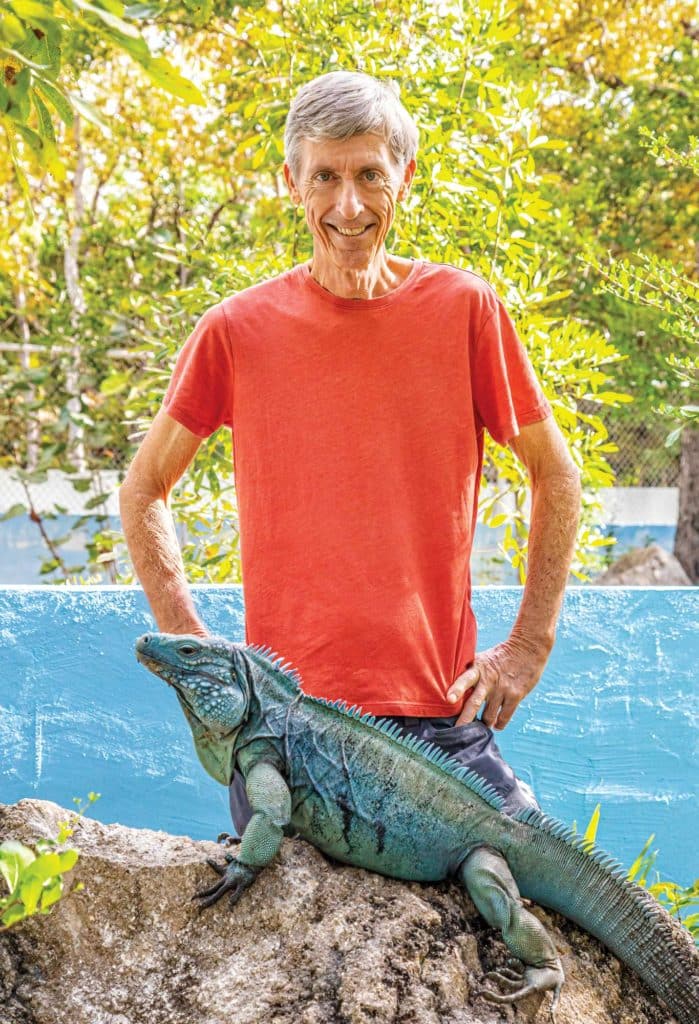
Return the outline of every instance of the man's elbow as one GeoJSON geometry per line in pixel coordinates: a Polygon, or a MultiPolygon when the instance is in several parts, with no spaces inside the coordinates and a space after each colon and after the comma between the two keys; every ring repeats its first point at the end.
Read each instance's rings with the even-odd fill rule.
{"type": "Polygon", "coordinates": [[[122,521],[137,509],[146,507],[159,500],[166,503],[168,498],[168,492],[166,488],[157,486],[155,482],[144,478],[133,466],[127,471],[126,476],[119,489],[118,494],[119,505],[122,521]]]}
{"type": "Polygon", "coordinates": [[[569,496],[570,501],[580,505],[582,493],[582,484],[581,471],[566,448],[565,450],[559,453],[537,472],[531,474],[531,484],[532,490],[549,491],[555,492],[557,496],[564,495],[569,496]]]}

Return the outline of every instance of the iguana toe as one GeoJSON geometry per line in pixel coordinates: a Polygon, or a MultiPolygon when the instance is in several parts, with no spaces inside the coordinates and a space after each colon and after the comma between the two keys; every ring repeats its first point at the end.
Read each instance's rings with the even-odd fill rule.
{"type": "Polygon", "coordinates": [[[507,967],[503,967],[498,970],[489,972],[485,975],[483,980],[489,979],[493,979],[499,982],[510,982],[522,985],[523,973],[523,969],[519,971],[507,967]]]}
{"type": "Polygon", "coordinates": [[[476,995],[494,1003],[503,1004],[516,1002],[531,994],[540,993],[552,990],[551,1021],[556,1024],[555,1012],[564,980],[564,976],[560,961],[542,967],[526,966],[522,974],[506,967],[498,971],[487,972],[483,980],[491,979],[509,986],[514,986],[514,990],[506,993],[484,988],[477,989],[476,995]]]}
{"type": "Polygon", "coordinates": [[[229,893],[231,906],[235,904],[243,893],[252,883],[259,872],[228,855],[225,857],[228,862],[225,868],[213,860],[207,858],[207,862],[221,878],[214,885],[207,889],[197,891],[191,899],[199,901],[199,909],[203,910],[211,906],[227,893],[229,893]]]}
{"type": "Polygon", "coordinates": [[[206,858],[206,863],[220,876],[225,875],[226,870],[226,866],[220,864],[216,861],[211,858],[206,858]]]}

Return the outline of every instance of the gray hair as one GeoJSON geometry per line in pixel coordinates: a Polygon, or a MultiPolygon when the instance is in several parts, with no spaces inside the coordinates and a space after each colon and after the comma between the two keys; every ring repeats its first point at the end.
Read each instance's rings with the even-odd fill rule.
{"type": "Polygon", "coordinates": [[[298,172],[300,160],[300,147],[303,139],[318,141],[326,139],[344,140],[360,134],[371,133],[380,135],[388,145],[396,163],[402,170],[415,157],[418,145],[418,129],[400,100],[398,86],[390,81],[383,81],[361,72],[334,71],[313,79],[301,88],[292,102],[286,122],[284,138],[287,163],[294,175],[298,172]]]}

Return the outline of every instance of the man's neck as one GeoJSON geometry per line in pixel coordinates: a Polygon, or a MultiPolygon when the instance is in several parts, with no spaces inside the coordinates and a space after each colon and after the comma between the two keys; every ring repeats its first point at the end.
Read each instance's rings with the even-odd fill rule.
{"type": "Polygon", "coordinates": [[[400,286],[410,273],[412,261],[383,252],[383,258],[379,263],[358,270],[339,268],[333,264],[328,264],[314,257],[309,269],[312,277],[326,290],[340,298],[353,299],[374,299],[386,295],[400,286]]]}

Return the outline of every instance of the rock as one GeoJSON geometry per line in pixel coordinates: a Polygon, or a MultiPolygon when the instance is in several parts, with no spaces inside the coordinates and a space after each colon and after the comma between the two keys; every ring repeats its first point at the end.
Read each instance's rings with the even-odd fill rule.
{"type": "MultiPolygon", "coordinates": [[[[0,1024],[337,1024],[412,1024],[464,1024],[547,1021],[550,997],[532,997],[515,1007],[497,1008],[475,996],[482,974],[505,962],[506,950],[496,933],[486,926],[459,886],[403,883],[332,863],[300,839],[285,840],[279,857],[232,910],[225,900],[201,913],[190,900],[195,889],[210,885],[215,877],[205,862],[207,855],[222,860],[222,849],[214,843],[82,819],[71,842],[81,853],[72,880],[84,882],[84,891],[67,895],[49,916],[34,918],[0,935],[0,1024]]],[[[550,930],[562,956],[567,979],[556,1020],[562,1024],[669,1024],[670,1016],[635,976],[595,941],[557,915],[532,908],[550,930]]],[[[52,803],[26,799],[13,806],[0,805],[0,836],[30,843],[53,834],[70,813],[52,803]]]]}
{"type": "Polygon", "coordinates": [[[677,559],[671,554],[657,544],[652,544],[647,547],[633,549],[623,555],[603,574],[594,580],[594,585],[643,586],[691,586],[691,581],[677,559]]]}

